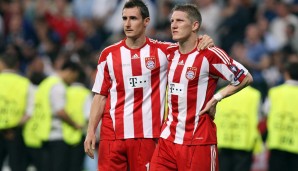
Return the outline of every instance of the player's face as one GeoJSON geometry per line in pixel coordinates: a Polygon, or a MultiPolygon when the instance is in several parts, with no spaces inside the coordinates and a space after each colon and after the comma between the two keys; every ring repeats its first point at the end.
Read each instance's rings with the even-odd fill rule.
{"type": "Polygon", "coordinates": [[[171,25],[172,39],[179,42],[186,40],[190,37],[192,32],[193,32],[193,26],[191,20],[188,18],[187,13],[180,11],[174,11],[171,18],[171,25]]]}
{"type": "Polygon", "coordinates": [[[149,22],[149,18],[143,19],[140,12],[139,8],[135,7],[133,8],[127,8],[123,9],[122,15],[124,31],[125,35],[129,38],[133,38],[135,39],[145,34],[145,29],[149,22]]]}

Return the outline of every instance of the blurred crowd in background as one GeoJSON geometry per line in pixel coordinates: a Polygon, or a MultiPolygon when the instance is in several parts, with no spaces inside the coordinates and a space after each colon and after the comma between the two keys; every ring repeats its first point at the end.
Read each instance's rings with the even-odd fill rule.
{"type": "MultiPolygon", "coordinates": [[[[92,87],[97,65],[98,57],[102,49],[124,38],[121,15],[125,0],[0,0],[0,54],[6,54],[18,56],[20,63],[19,70],[21,74],[29,78],[36,86],[45,78],[61,68],[64,61],[71,60],[79,63],[83,66],[86,76],[84,82],[87,89],[92,87]]],[[[203,20],[199,33],[211,36],[215,44],[226,51],[232,57],[247,67],[250,71],[254,79],[253,86],[261,92],[263,101],[266,97],[269,89],[284,82],[283,73],[283,64],[289,60],[298,62],[298,0],[145,0],[149,8],[151,21],[147,33],[148,37],[164,41],[171,41],[170,20],[171,9],[175,4],[187,2],[196,4],[200,10],[203,20]]],[[[263,136],[265,136],[265,128],[260,126],[263,136]]],[[[260,117],[260,124],[263,117],[261,112],[260,117]]]]}
{"type": "MultiPolygon", "coordinates": [[[[20,69],[21,73],[31,79],[33,83],[38,84],[43,77],[51,74],[54,70],[59,68],[65,60],[70,59],[81,62],[88,76],[95,70],[99,54],[103,48],[123,39],[121,11],[125,0],[0,0],[0,53],[12,53],[20,58],[20,69]]],[[[297,56],[298,46],[298,0],[293,0],[208,0],[147,0],[151,16],[151,23],[147,33],[148,37],[164,41],[171,41],[171,37],[169,17],[173,6],[177,3],[187,2],[197,4],[201,12],[203,20],[200,33],[211,35],[216,45],[227,51],[229,55],[250,69],[254,78],[254,86],[262,92],[265,98],[268,88],[280,84],[283,79],[281,73],[282,65],[290,56],[297,56]]],[[[86,84],[90,88],[90,80],[86,80],[86,84]]]]}

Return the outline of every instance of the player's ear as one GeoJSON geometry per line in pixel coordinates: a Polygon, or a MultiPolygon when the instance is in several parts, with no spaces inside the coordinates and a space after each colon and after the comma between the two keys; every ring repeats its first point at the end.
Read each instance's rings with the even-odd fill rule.
{"type": "Polygon", "coordinates": [[[149,25],[148,24],[150,23],[150,18],[148,17],[144,19],[144,23],[145,27],[149,25]]]}
{"type": "Polygon", "coordinates": [[[198,31],[200,27],[200,23],[198,21],[194,21],[196,22],[193,22],[193,26],[192,30],[194,31],[198,31]]]}

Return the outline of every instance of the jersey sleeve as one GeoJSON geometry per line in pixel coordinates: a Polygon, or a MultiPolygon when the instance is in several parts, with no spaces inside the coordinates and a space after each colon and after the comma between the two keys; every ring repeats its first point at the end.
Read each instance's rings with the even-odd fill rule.
{"type": "Polygon", "coordinates": [[[248,72],[248,71],[244,66],[227,55],[226,52],[221,49],[216,47],[211,47],[213,48],[208,48],[208,58],[210,65],[210,74],[214,76],[217,76],[223,79],[228,81],[233,85],[237,85],[241,83],[246,76],[248,72]]]}
{"type": "Polygon", "coordinates": [[[111,86],[111,79],[109,73],[109,71],[107,63],[107,57],[109,54],[108,52],[104,50],[101,54],[99,58],[98,64],[97,67],[97,72],[94,84],[92,90],[94,92],[100,94],[104,96],[108,96],[109,90],[111,86]]]}

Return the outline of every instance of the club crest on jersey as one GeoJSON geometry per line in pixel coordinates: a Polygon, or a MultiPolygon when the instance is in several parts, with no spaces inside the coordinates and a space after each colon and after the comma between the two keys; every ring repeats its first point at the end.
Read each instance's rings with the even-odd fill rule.
{"type": "Polygon", "coordinates": [[[196,67],[187,67],[187,70],[185,75],[188,80],[193,80],[194,79],[196,75],[197,69],[196,67]]]}
{"type": "Polygon", "coordinates": [[[153,70],[156,66],[156,61],[155,57],[146,57],[145,60],[146,67],[150,70],[153,70]]]}

